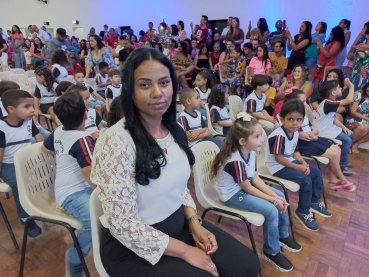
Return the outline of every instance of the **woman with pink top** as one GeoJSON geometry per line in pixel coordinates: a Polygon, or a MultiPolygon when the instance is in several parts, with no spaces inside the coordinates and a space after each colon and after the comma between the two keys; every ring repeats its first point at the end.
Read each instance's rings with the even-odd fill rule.
{"type": "Polygon", "coordinates": [[[20,29],[17,25],[13,25],[12,28],[12,42],[14,46],[14,56],[15,68],[20,68],[25,69],[25,62],[22,51],[22,46],[24,43],[24,37],[20,29]]]}

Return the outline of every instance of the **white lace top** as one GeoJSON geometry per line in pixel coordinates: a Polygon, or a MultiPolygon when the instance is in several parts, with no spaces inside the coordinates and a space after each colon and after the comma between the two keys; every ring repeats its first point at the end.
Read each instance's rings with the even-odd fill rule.
{"type": "Polygon", "coordinates": [[[183,204],[197,209],[187,187],[187,182],[190,175],[190,168],[186,154],[181,149],[170,134],[165,138],[157,141],[160,146],[167,149],[167,165],[161,169],[161,176],[155,180],[150,180],[150,184],[146,186],[139,185],[135,180],[135,145],[130,134],[123,128],[124,118],[104,132],[97,141],[92,162],[91,181],[100,187],[101,192],[99,198],[102,203],[105,219],[102,224],[110,229],[111,234],[125,246],[154,265],[160,260],[169,242],[169,236],[150,226],[167,218],[183,204]]]}

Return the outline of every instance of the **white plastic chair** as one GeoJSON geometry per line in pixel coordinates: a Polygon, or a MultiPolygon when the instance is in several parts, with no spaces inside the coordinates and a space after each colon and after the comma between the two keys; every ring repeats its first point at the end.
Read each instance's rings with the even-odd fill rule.
{"type": "Polygon", "coordinates": [[[41,147],[43,143],[40,142],[23,148],[17,151],[14,156],[14,160],[20,203],[24,209],[30,216],[25,223],[24,229],[21,258],[19,277],[23,277],[27,240],[27,231],[30,220],[35,220],[47,222],[65,227],[71,235],[82,264],[86,276],[90,276],[78,241],[74,231],[83,228],[82,223],[59,206],[55,199],[54,191],[56,170],[56,163],[54,155],[47,154],[42,151],[41,147]]]}
{"type": "Polygon", "coordinates": [[[95,81],[94,78],[87,78],[89,79],[85,79],[85,83],[89,85],[94,89],[96,84],[95,85],[95,81]]]}
{"type": "Polygon", "coordinates": [[[229,111],[230,117],[234,122],[237,118],[237,114],[240,112],[242,112],[243,107],[243,103],[241,98],[239,96],[233,95],[231,96],[229,96],[229,111]]]}
{"type": "Polygon", "coordinates": [[[30,70],[32,71],[26,71],[26,76],[29,78],[35,77],[35,75],[34,70],[30,70]]]}
{"type": "Polygon", "coordinates": [[[19,84],[20,88],[20,90],[29,91],[30,89],[29,85],[25,84],[19,84]]]}
{"type": "Polygon", "coordinates": [[[35,89],[38,82],[37,83],[36,77],[28,77],[28,80],[30,89],[35,89]]]}
{"type": "Polygon", "coordinates": [[[104,227],[102,225],[99,218],[103,213],[102,206],[98,196],[100,192],[100,188],[95,188],[90,197],[90,208],[91,228],[93,248],[93,255],[95,267],[97,271],[101,277],[109,277],[109,275],[107,274],[101,261],[100,252],[100,243],[102,231],[104,227]]]}
{"type": "Polygon", "coordinates": [[[26,75],[24,74],[17,74],[11,73],[9,76],[9,81],[15,82],[16,83],[20,85],[22,84],[27,85],[29,85],[29,81],[26,75]]]}
{"type": "Polygon", "coordinates": [[[26,73],[25,70],[18,68],[13,68],[15,69],[10,69],[10,72],[13,74],[25,74],[26,73]]]}
{"type": "Polygon", "coordinates": [[[0,72],[0,81],[9,81],[9,75],[12,73],[9,71],[3,71],[5,72],[0,72]]]}
{"type": "MultiPolygon", "coordinates": [[[[288,190],[295,192],[299,191],[300,187],[297,183],[285,179],[279,178],[277,177],[272,175],[267,168],[266,164],[265,155],[265,147],[268,142],[268,139],[266,134],[264,130],[263,131],[263,138],[264,142],[261,151],[257,152],[257,171],[261,179],[262,179],[267,183],[273,185],[277,185],[281,187],[282,187],[285,197],[286,200],[289,204],[288,190]]],[[[290,227],[292,234],[293,238],[295,238],[295,236],[292,219],[291,210],[289,205],[288,209],[288,213],[290,225],[290,227]]]]}
{"type": "Polygon", "coordinates": [[[68,75],[68,81],[74,84],[76,84],[76,81],[75,81],[73,76],[72,75],[68,75]]]}
{"type": "Polygon", "coordinates": [[[32,95],[34,95],[35,90],[36,89],[32,88],[30,90],[29,88],[29,93],[32,95]]]}
{"type": "Polygon", "coordinates": [[[196,196],[199,202],[205,209],[202,215],[202,219],[206,216],[207,212],[211,211],[221,216],[218,221],[219,222],[222,216],[238,220],[241,220],[246,224],[253,250],[257,256],[257,252],[251,228],[251,223],[257,226],[261,226],[264,222],[264,216],[260,214],[237,209],[234,209],[227,206],[221,201],[215,188],[216,185],[215,180],[211,180],[210,175],[210,171],[212,163],[216,155],[219,151],[219,148],[214,143],[208,141],[200,142],[194,145],[191,149],[195,157],[196,162],[193,169],[194,175],[194,180],[196,196]]]}
{"type": "Polygon", "coordinates": [[[209,107],[208,104],[205,104],[207,116],[207,120],[208,128],[212,136],[213,135],[214,137],[218,137],[219,136],[224,138],[225,136],[217,132],[214,128],[212,124],[210,113],[209,107]]]}
{"type": "MultiPolygon", "coordinates": [[[[19,247],[14,234],[4,209],[1,202],[0,203],[0,212],[2,216],[9,233],[12,240],[13,244],[16,249],[19,249],[19,247]]],[[[4,183],[0,183],[0,192],[6,193],[8,199],[8,192],[9,194],[12,190],[10,186],[8,184],[4,183]]]]}

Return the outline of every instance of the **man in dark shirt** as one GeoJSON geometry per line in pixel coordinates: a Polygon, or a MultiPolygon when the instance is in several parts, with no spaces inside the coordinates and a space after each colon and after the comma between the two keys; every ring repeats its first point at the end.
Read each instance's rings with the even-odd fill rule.
{"type": "MultiPolygon", "coordinates": [[[[269,37],[269,41],[271,48],[269,51],[271,51],[274,49],[274,45],[279,41],[282,41],[285,45],[286,41],[285,31],[285,27],[283,24],[282,20],[278,20],[275,24],[276,30],[275,32],[271,32],[269,37]]],[[[283,55],[285,56],[286,54],[286,46],[283,50],[283,55]]]]}
{"type": "Polygon", "coordinates": [[[119,64],[122,69],[124,64],[129,55],[133,50],[134,49],[131,49],[129,42],[127,38],[128,37],[124,37],[124,38],[121,43],[122,43],[123,49],[119,51],[119,64]]]}
{"type": "Polygon", "coordinates": [[[104,25],[104,30],[102,31],[100,31],[99,35],[104,42],[109,36],[110,35],[108,31],[108,25],[104,25]]]}

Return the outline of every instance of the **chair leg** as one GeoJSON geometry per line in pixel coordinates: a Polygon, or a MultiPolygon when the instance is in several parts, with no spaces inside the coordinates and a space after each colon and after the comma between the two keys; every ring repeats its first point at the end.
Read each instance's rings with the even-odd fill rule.
{"type": "MultiPolygon", "coordinates": [[[[288,206],[287,211],[288,211],[288,215],[289,219],[290,227],[293,239],[295,239],[295,233],[294,231],[292,217],[291,210],[290,206],[288,206]]],[[[287,190],[284,186],[281,186],[284,192],[285,198],[288,203],[289,203],[288,191],[287,190]]]]}
{"type": "Polygon", "coordinates": [[[86,277],[90,277],[90,275],[84,258],[81,249],[80,245],[72,227],[67,223],[61,221],[49,219],[41,217],[35,216],[30,216],[26,221],[24,227],[24,231],[22,247],[22,248],[19,277],[23,277],[26,250],[27,242],[27,234],[28,226],[30,221],[33,220],[41,221],[50,223],[63,226],[64,227],[70,232],[79,257],[81,261],[82,267],[84,271],[86,277]]]}
{"type": "Polygon", "coordinates": [[[19,247],[13,232],[10,224],[6,215],[5,210],[4,210],[2,205],[0,201],[0,212],[4,220],[6,226],[11,237],[13,244],[16,249],[19,249],[19,247]]]}
{"type": "MultiPolygon", "coordinates": [[[[326,199],[325,192],[324,183],[323,185],[323,190],[322,194],[324,203],[327,209],[328,209],[327,201],[326,199]]],[[[317,160],[315,160],[318,168],[319,170],[320,171],[321,171],[320,164],[321,163],[317,160]]]]}

